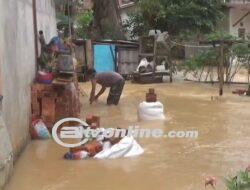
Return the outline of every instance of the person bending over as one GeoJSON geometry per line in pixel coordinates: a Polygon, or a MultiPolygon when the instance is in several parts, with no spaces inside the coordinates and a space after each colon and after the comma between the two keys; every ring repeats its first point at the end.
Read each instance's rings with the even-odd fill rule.
{"type": "Polygon", "coordinates": [[[124,78],[119,74],[115,72],[106,72],[96,73],[95,69],[88,69],[87,72],[87,74],[91,81],[92,85],[92,89],[90,95],[90,104],[91,104],[95,101],[105,92],[106,88],[110,88],[109,94],[107,99],[107,103],[108,105],[115,104],[113,105],[118,105],[123,89],[125,82],[124,78]],[[96,94],[96,85],[98,84],[102,86],[102,87],[100,91],[96,94]]]}

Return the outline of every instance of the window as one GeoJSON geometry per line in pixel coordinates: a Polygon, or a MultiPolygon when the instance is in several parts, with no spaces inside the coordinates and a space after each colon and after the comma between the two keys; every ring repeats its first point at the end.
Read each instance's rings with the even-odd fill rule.
{"type": "Polygon", "coordinates": [[[239,28],[238,31],[238,37],[243,39],[244,41],[245,39],[246,33],[246,29],[244,28],[239,28]]]}

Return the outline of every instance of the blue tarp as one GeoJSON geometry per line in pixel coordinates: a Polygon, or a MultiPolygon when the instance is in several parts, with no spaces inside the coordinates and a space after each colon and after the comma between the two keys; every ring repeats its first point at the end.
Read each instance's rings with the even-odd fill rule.
{"type": "Polygon", "coordinates": [[[115,71],[115,45],[94,45],[94,67],[97,72],[104,72],[111,71],[115,71]]]}

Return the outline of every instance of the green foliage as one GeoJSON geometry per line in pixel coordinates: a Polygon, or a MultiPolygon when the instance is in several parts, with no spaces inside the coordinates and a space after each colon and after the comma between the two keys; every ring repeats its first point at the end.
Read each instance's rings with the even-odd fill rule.
{"type": "Polygon", "coordinates": [[[233,177],[229,177],[225,179],[225,183],[227,188],[229,189],[227,190],[249,190],[250,188],[250,177],[249,172],[245,171],[241,171],[239,172],[238,172],[237,176],[233,177]]]}
{"type": "Polygon", "coordinates": [[[129,25],[132,30],[132,36],[140,35],[146,32],[150,29],[159,29],[163,31],[168,31],[172,35],[178,35],[181,33],[189,32],[202,33],[208,33],[214,30],[218,22],[223,19],[224,13],[223,14],[224,5],[223,1],[219,0],[180,0],[140,0],[138,4],[140,8],[131,14],[129,18],[125,24],[125,27],[129,25]]]}
{"type": "Polygon", "coordinates": [[[69,19],[71,22],[71,28],[73,31],[73,27],[75,20],[75,18],[78,12],[82,10],[83,4],[83,0],[54,0],[56,8],[56,17],[58,21],[57,24],[57,28],[61,30],[64,30],[65,35],[69,34],[69,29],[70,31],[69,24],[69,19]]]}
{"type": "Polygon", "coordinates": [[[78,37],[83,38],[87,38],[88,31],[89,27],[93,20],[93,11],[91,10],[86,10],[81,13],[81,14],[76,17],[76,33],[78,37]]]}
{"type": "MultiPolygon", "coordinates": [[[[186,61],[185,64],[187,70],[194,70],[199,69],[204,66],[210,65],[211,66],[216,66],[217,62],[217,60],[220,56],[219,49],[215,48],[205,51],[202,52],[193,58],[189,60],[186,61]]],[[[250,49],[246,43],[236,43],[231,46],[227,47],[225,47],[224,55],[227,61],[231,58],[235,58],[237,57],[240,62],[243,63],[247,63],[250,58],[250,49]]],[[[216,32],[210,34],[206,36],[208,41],[212,42],[222,40],[229,40],[233,41],[239,39],[227,33],[223,32],[216,32]]]]}
{"type": "Polygon", "coordinates": [[[38,60],[40,68],[49,72],[51,72],[56,69],[55,68],[56,57],[52,54],[46,52],[42,52],[38,60]]]}
{"type": "MultiPolygon", "coordinates": [[[[225,72],[225,82],[231,82],[235,76],[237,72],[239,72],[241,68],[246,67],[250,72],[250,49],[249,44],[243,41],[240,41],[235,37],[229,34],[221,32],[218,32],[207,35],[207,40],[211,42],[214,45],[218,45],[218,42],[222,41],[226,41],[223,48],[224,51],[223,56],[225,72]]],[[[221,57],[221,51],[219,46],[215,46],[212,48],[199,54],[191,59],[186,61],[184,66],[185,74],[190,73],[188,72],[194,73],[194,76],[197,77],[196,74],[201,72],[200,77],[205,69],[205,72],[207,69],[207,75],[211,72],[213,67],[219,67],[219,61],[221,57]]],[[[218,68],[217,73],[219,77],[219,70],[218,68]]]]}
{"type": "Polygon", "coordinates": [[[231,49],[232,49],[233,55],[234,53],[237,57],[246,61],[247,60],[250,58],[250,46],[249,48],[248,44],[244,43],[241,43],[233,45],[231,49]]]}
{"type": "Polygon", "coordinates": [[[249,44],[243,43],[239,44],[237,44],[232,47],[232,54],[234,54],[243,65],[248,71],[249,75],[250,73],[250,49],[249,44]]]}
{"type": "Polygon", "coordinates": [[[185,64],[185,70],[188,71],[194,71],[198,69],[200,69],[205,66],[211,65],[215,65],[217,64],[217,60],[219,55],[218,52],[213,49],[209,49],[211,50],[201,52],[201,53],[191,59],[186,61],[185,64]]]}
{"type": "Polygon", "coordinates": [[[143,17],[141,13],[142,12],[130,12],[129,15],[129,19],[125,20],[123,24],[123,27],[126,32],[130,32],[131,29],[133,31],[130,33],[130,37],[133,38],[140,36],[147,35],[147,33],[150,28],[148,24],[149,23],[144,22],[143,17]]]}
{"type": "Polygon", "coordinates": [[[57,11],[56,16],[58,21],[57,24],[57,28],[59,29],[63,29],[68,28],[68,20],[69,20],[68,16],[65,15],[65,14],[58,12],[57,11]]]}
{"type": "Polygon", "coordinates": [[[212,41],[227,40],[233,40],[231,41],[235,40],[238,40],[238,38],[234,36],[233,36],[230,34],[225,32],[219,31],[209,34],[206,36],[208,41],[212,42],[212,41]]]}

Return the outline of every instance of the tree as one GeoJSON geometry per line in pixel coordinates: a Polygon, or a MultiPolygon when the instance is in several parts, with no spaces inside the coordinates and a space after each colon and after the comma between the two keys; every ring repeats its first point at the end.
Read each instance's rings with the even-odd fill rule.
{"type": "Polygon", "coordinates": [[[84,0],[55,0],[56,5],[57,9],[57,17],[60,21],[58,24],[59,28],[66,30],[66,34],[69,29],[69,18],[71,19],[72,29],[73,31],[73,24],[76,29],[76,33],[77,37],[81,37],[86,38],[86,37],[94,39],[125,39],[124,31],[122,27],[120,22],[119,13],[117,9],[117,0],[93,0],[94,6],[92,10],[83,10],[84,4],[84,0]]]}
{"type": "Polygon", "coordinates": [[[93,20],[93,11],[91,10],[85,10],[76,17],[75,26],[76,24],[76,35],[77,37],[86,39],[87,38],[90,36],[89,32],[90,26],[93,20]]]}
{"type": "Polygon", "coordinates": [[[236,45],[233,49],[233,51],[237,56],[238,62],[242,63],[242,67],[243,66],[245,67],[247,71],[248,85],[250,85],[250,45],[246,43],[242,44],[240,44],[236,45]]]}
{"type": "Polygon", "coordinates": [[[117,8],[117,1],[115,0],[93,0],[94,4],[93,10],[94,12],[94,17],[93,30],[92,28],[93,34],[93,38],[98,39],[125,39],[124,32],[120,22],[119,14],[117,8]]]}
{"type": "Polygon", "coordinates": [[[132,29],[131,36],[142,35],[147,33],[149,29],[158,29],[162,31],[168,31],[170,35],[174,36],[179,35],[182,33],[208,33],[214,30],[218,22],[223,19],[224,13],[225,4],[220,0],[153,0],[140,0],[138,4],[138,9],[130,14],[129,19],[125,22],[124,27],[132,29]]]}

